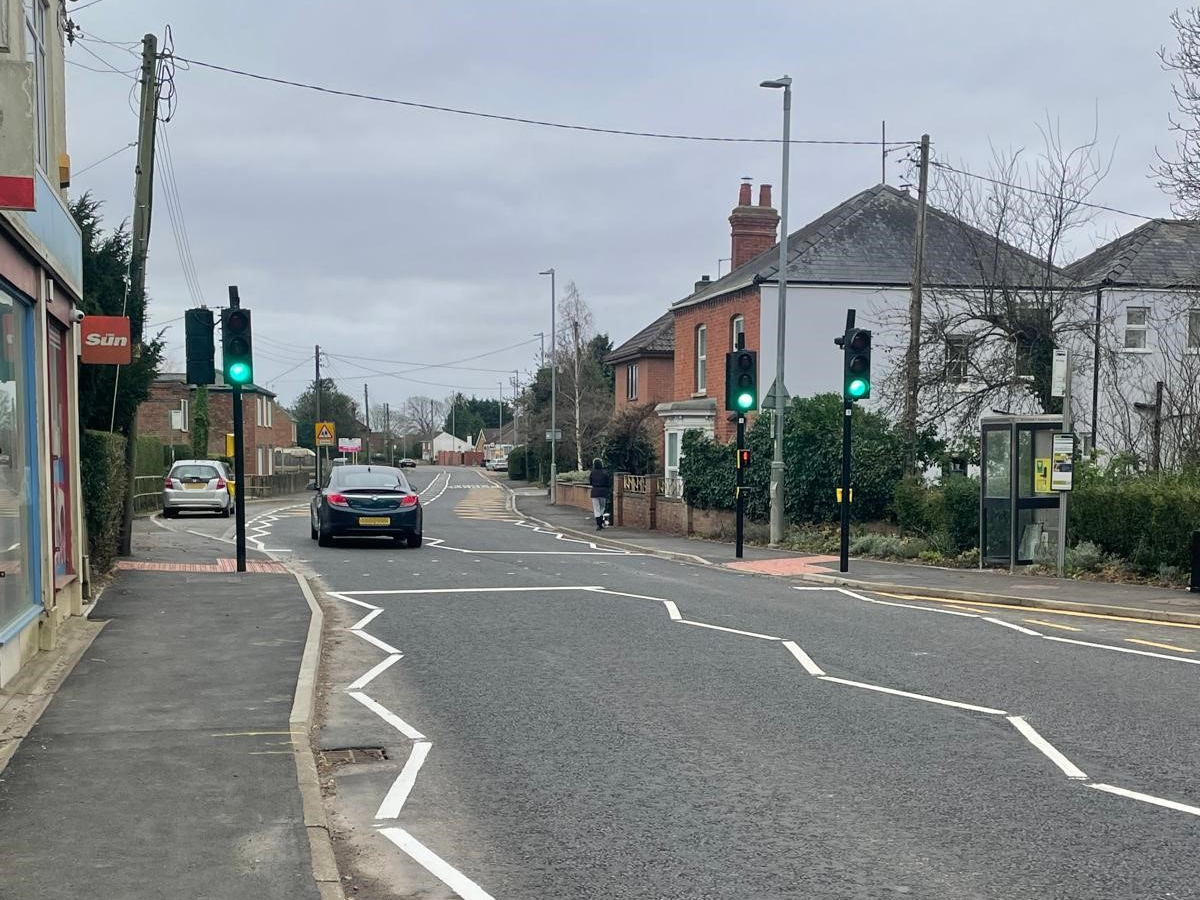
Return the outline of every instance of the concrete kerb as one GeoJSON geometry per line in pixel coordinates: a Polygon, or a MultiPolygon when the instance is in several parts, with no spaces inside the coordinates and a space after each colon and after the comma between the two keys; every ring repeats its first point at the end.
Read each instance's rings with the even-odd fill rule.
{"type": "Polygon", "coordinates": [[[657,549],[606,537],[599,533],[580,530],[534,517],[521,512],[516,502],[516,496],[514,492],[511,498],[513,511],[530,521],[536,522],[544,527],[569,534],[579,538],[620,549],[654,556],[675,561],[707,566],[714,565],[709,560],[697,555],[657,549]]]}
{"type": "Polygon", "coordinates": [[[322,900],[340,900],[344,898],[320,786],[320,782],[310,735],[314,714],[324,627],[324,615],[307,581],[300,573],[292,571],[310,609],[310,621],[295,690],[293,705],[289,719],[289,728],[301,797],[305,829],[309,842],[313,875],[322,900]]]}
{"type": "Polygon", "coordinates": [[[806,574],[793,577],[805,582],[833,585],[860,590],[901,594],[933,600],[954,600],[965,602],[991,603],[1011,606],[1096,614],[1122,618],[1141,619],[1179,624],[1200,625],[1200,614],[1082,602],[964,590],[951,588],[934,588],[925,586],[868,581],[837,575],[806,574]]]}

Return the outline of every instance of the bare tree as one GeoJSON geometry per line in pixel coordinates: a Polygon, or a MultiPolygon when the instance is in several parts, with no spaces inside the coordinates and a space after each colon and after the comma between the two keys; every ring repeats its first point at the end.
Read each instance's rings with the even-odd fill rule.
{"type": "Polygon", "coordinates": [[[1200,10],[1194,7],[1184,11],[1176,10],[1169,18],[1177,33],[1178,47],[1173,52],[1164,47],[1159,50],[1159,57],[1165,69],[1177,73],[1178,79],[1172,89],[1179,113],[1169,117],[1170,127],[1176,135],[1176,159],[1169,159],[1159,153],[1159,163],[1155,168],[1159,186],[1176,197],[1173,209],[1181,216],[1193,218],[1200,214],[1200,10]]]}
{"type": "Polygon", "coordinates": [[[424,396],[417,396],[406,399],[403,414],[403,427],[423,441],[431,441],[441,430],[447,411],[447,406],[444,402],[424,396]]]}
{"type": "MultiPolygon", "coordinates": [[[[1090,297],[1060,268],[1071,236],[1094,221],[1087,200],[1108,171],[1108,161],[1098,152],[1096,135],[1074,146],[1064,142],[1057,125],[1049,121],[1040,128],[1044,145],[1034,159],[1021,150],[996,153],[986,175],[980,176],[938,161],[933,164],[919,358],[920,427],[936,426],[943,434],[972,434],[980,414],[990,408],[1029,412],[1058,412],[1062,402],[1050,396],[1053,352],[1059,346],[1079,346],[1075,361],[1082,364],[1095,325],[1090,297]]],[[[907,333],[908,298],[895,297],[876,313],[888,332],[907,333]]],[[[895,376],[883,380],[884,401],[900,406],[905,383],[899,367],[895,376]]]]}
{"type": "Polygon", "coordinates": [[[571,428],[571,439],[578,469],[584,469],[583,456],[585,451],[595,447],[611,412],[613,397],[604,375],[601,362],[593,354],[595,332],[594,319],[590,309],[573,281],[567,284],[558,308],[558,319],[565,324],[557,339],[559,374],[559,399],[565,406],[571,428]]]}

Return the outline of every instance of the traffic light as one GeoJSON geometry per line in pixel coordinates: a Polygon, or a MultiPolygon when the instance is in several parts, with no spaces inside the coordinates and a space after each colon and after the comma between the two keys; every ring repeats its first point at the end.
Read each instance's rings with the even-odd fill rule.
{"type": "Polygon", "coordinates": [[[242,308],[222,309],[223,370],[225,383],[239,387],[253,383],[252,339],[250,311],[242,308]]]}
{"type": "Polygon", "coordinates": [[[726,354],[725,376],[726,374],[725,409],[743,414],[757,409],[759,404],[758,379],[758,360],[756,351],[739,350],[726,354]]]}
{"type": "Polygon", "coordinates": [[[842,346],[844,354],[844,379],[843,396],[846,401],[851,402],[870,398],[871,386],[871,331],[862,329],[850,328],[843,338],[835,339],[835,343],[842,346]]]}
{"type": "Polygon", "coordinates": [[[743,448],[735,450],[736,469],[748,468],[750,461],[750,450],[743,448]]]}
{"type": "Polygon", "coordinates": [[[193,308],[185,311],[186,375],[186,383],[194,385],[209,385],[215,382],[214,349],[214,318],[211,310],[204,308],[193,308]]]}

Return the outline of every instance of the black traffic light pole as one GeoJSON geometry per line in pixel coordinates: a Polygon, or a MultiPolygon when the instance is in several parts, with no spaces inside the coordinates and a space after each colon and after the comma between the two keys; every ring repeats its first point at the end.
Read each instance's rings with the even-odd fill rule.
{"type": "MultiPolygon", "coordinates": [[[[246,572],[245,510],[244,455],[243,403],[241,384],[235,381],[231,384],[234,446],[234,474],[235,484],[236,572],[246,572]]],[[[231,309],[240,309],[240,299],[237,285],[228,286],[229,305],[231,309]]]]}
{"type": "MultiPolygon", "coordinates": [[[[848,556],[850,521],[852,421],[853,401],[844,388],[843,398],[842,459],[840,515],[840,548],[839,571],[843,573],[848,571],[849,554],[848,556]]],[[[848,358],[850,351],[850,337],[855,324],[856,310],[847,309],[845,336],[841,340],[844,356],[848,358]]]]}
{"type": "Polygon", "coordinates": [[[741,559],[743,555],[744,525],[744,473],[745,469],[743,454],[745,446],[745,434],[746,416],[739,414],[737,418],[736,443],[736,484],[735,495],[736,499],[735,554],[736,558],[741,559]]]}

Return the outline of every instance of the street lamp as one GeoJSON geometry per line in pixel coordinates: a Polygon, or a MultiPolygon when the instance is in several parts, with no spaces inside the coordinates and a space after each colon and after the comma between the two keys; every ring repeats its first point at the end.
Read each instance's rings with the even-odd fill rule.
{"type": "Polygon", "coordinates": [[[785,405],[784,377],[786,322],[787,249],[788,235],[787,215],[788,205],[791,95],[792,79],[787,75],[777,79],[760,82],[760,87],[783,90],[782,176],[780,206],[780,227],[778,276],[777,348],[775,383],[774,440],[773,457],[770,468],[770,544],[775,547],[782,542],[784,527],[784,479],[783,438],[785,405]]]}
{"type": "Polygon", "coordinates": [[[538,275],[549,275],[551,284],[551,406],[550,422],[551,444],[550,479],[550,496],[551,504],[556,503],[556,478],[557,470],[556,461],[557,441],[556,418],[557,392],[556,337],[556,303],[555,268],[549,268],[538,275]]]}

